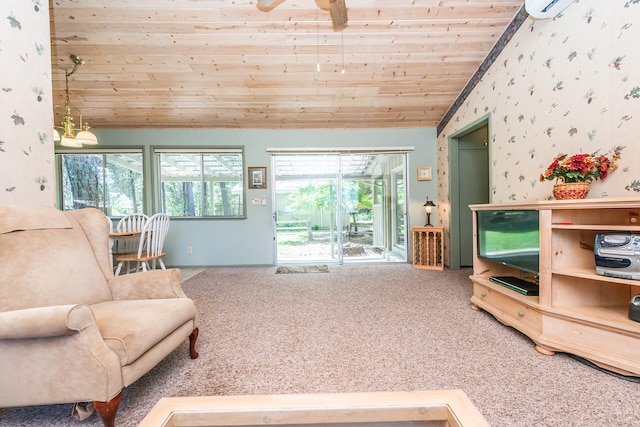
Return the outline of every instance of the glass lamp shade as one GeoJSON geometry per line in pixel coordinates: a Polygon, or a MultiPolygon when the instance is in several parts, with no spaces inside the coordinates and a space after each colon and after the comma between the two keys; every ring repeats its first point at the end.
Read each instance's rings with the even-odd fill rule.
{"type": "Polygon", "coordinates": [[[54,128],[53,129],[53,138],[54,142],[58,142],[62,140],[61,139],[59,132],[54,128]]]}
{"type": "Polygon", "coordinates": [[[427,198],[425,203],[423,206],[425,210],[426,216],[426,222],[425,227],[433,225],[430,222],[430,217],[432,212],[432,208],[436,206],[434,202],[429,200],[427,196],[427,198]]]}
{"type": "Polygon", "coordinates": [[[97,145],[98,143],[97,137],[91,132],[87,130],[83,130],[77,134],[75,139],[82,145],[97,145]]]}
{"type": "Polygon", "coordinates": [[[80,148],[83,146],[82,143],[75,138],[67,136],[63,136],[60,142],[61,145],[67,147],[76,148],[80,148]]]}

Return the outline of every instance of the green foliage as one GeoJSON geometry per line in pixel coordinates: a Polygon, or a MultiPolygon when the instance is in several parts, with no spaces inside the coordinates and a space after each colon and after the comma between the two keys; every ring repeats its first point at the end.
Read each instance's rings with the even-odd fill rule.
{"type": "MultiPolygon", "coordinates": [[[[335,189],[332,189],[332,184],[327,183],[318,185],[311,184],[299,188],[294,192],[289,195],[290,204],[287,210],[296,211],[306,211],[310,210],[329,211],[331,207],[331,198],[335,193],[335,189]]],[[[342,197],[345,211],[358,214],[365,217],[364,219],[369,219],[370,213],[373,206],[373,186],[371,182],[360,180],[357,181],[353,180],[343,182],[342,197]]]]}
{"type": "Polygon", "coordinates": [[[78,209],[85,207],[95,207],[104,211],[107,215],[118,216],[130,213],[143,211],[143,181],[142,174],[120,165],[112,155],[98,154],[62,154],[61,158],[62,168],[63,206],[65,210],[78,209]]]}

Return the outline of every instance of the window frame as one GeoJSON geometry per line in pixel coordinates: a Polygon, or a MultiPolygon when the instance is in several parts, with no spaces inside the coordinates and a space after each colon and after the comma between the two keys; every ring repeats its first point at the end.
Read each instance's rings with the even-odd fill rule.
{"type": "MultiPolygon", "coordinates": [[[[148,180],[146,174],[146,158],[145,151],[143,146],[130,146],[126,147],[109,147],[75,148],[57,147],[54,151],[54,161],[56,185],[55,199],[56,205],[60,210],[64,210],[64,198],[63,175],[62,166],[63,168],[62,156],[67,155],[84,155],[88,154],[105,156],[106,155],[133,153],[141,155],[142,179],[142,212],[146,212],[148,205],[147,201],[148,187],[148,180]]],[[[95,207],[102,211],[111,218],[118,218],[119,216],[110,215],[106,212],[106,206],[95,207]]],[[[106,178],[103,173],[102,180],[103,188],[106,188],[106,178]]]]}
{"type": "MultiPolygon", "coordinates": [[[[153,193],[154,206],[156,207],[157,212],[164,212],[162,204],[161,188],[162,184],[161,167],[161,154],[174,153],[197,155],[215,154],[239,154],[241,159],[241,163],[239,171],[242,177],[241,182],[242,193],[241,197],[242,207],[242,212],[237,215],[205,215],[183,216],[170,216],[171,219],[208,220],[222,220],[247,219],[247,177],[244,171],[246,168],[246,159],[244,146],[151,146],[153,193]]],[[[201,169],[201,182],[204,182],[201,169]]]]}

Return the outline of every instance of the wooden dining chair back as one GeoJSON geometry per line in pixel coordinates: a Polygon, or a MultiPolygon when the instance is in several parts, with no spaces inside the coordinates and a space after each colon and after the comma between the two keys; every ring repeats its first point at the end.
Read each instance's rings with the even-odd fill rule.
{"type": "Polygon", "coordinates": [[[127,268],[127,271],[147,271],[155,268],[157,262],[163,270],[166,269],[162,259],[165,255],[163,248],[164,242],[169,230],[170,220],[168,215],[163,213],[159,213],[151,216],[142,228],[139,244],[136,252],[118,255],[113,258],[118,262],[115,274],[117,277],[121,272],[122,268],[125,264],[129,265],[134,262],[137,264],[134,270],[127,268]]]}

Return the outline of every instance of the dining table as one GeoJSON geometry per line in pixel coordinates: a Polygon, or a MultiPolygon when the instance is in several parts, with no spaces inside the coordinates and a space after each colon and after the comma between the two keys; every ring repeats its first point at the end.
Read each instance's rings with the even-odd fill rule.
{"type": "MultiPolygon", "coordinates": [[[[114,264],[113,259],[113,255],[120,253],[120,243],[125,239],[129,239],[141,235],[141,230],[135,230],[131,231],[110,231],[109,234],[110,243],[109,246],[111,266],[113,270],[114,264]]],[[[136,246],[137,249],[137,243],[136,246]]]]}

